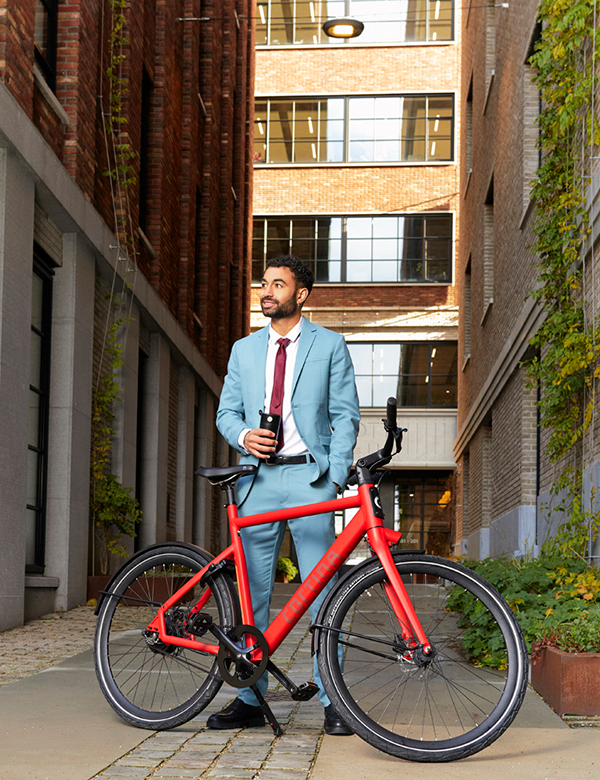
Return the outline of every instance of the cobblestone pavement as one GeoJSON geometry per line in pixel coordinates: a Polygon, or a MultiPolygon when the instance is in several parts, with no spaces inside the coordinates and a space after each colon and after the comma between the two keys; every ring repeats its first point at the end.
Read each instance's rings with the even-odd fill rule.
{"type": "MultiPolygon", "coordinates": [[[[205,728],[206,717],[219,710],[236,695],[232,688],[224,685],[211,704],[195,719],[174,730],[150,734],[140,745],[95,776],[93,780],[179,780],[185,778],[212,780],[305,780],[310,777],[323,734],[323,708],[317,698],[308,702],[294,702],[280,686],[272,688],[267,695],[269,703],[284,732],[283,736],[276,738],[269,727],[232,731],[213,731],[205,728]]],[[[20,627],[0,633],[0,687],[51,667],[72,656],[91,648],[95,627],[94,607],[79,607],[68,612],[51,614],[20,627]]],[[[305,616],[276,653],[275,660],[297,684],[313,678],[310,648],[309,619],[305,616]]]]}
{"type": "Polygon", "coordinates": [[[49,668],[71,657],[92,647],[96,621],[94,614],[94,607],[82,606],[66,612],[52,613],[21,626],[0,633],[0,687],[49,668]]]}
{"type": "MultiPolygon", "coordinates": [[[[280,685],[267,693],[267,699],[284,732],[283,736],[275,737],[269,727],[230,731],[215,731],[205,728],[206,719],[210,713],[218,711],[233,698],[234,690],[224,685],[211,704],[195,719],[173,731],[156,733],[95,777],[94,780],[180,780],[187,778],[212,780],[306,780],[310,775],[322,739],[323,708],[317,698],[309,702],[294,702],[280,685]]],[[[275,659],[297,684],[312,678],[312,661],[310,649],[309,619],[305,617],[277,651],[275,659]]]]}

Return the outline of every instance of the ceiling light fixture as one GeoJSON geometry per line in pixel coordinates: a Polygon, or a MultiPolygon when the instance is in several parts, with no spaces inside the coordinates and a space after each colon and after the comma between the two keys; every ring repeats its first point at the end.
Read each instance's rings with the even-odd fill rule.
{"type": "Polygon", "coordinates": [[[358,20],[350,18],[328,19],[322,26],[323,31],[328,37],[346,39],[357,37],[364,31],[364,24],[358,20]]]}

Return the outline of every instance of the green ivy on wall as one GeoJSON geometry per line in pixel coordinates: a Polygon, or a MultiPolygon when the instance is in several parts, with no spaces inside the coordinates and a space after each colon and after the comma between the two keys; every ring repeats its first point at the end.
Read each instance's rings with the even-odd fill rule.
{"type": "MultiPolygon", "coordinates": [[[[90,490],[90,509],[101,574],[108,573],[110,554],[127,557],[127,551],[123,543],[123,536],[135,536],[135,527],[142,517],[139,505],[130,488],[123,486],[111,471],[111,457],[115,433],[114,425],[116,405],[121,402],[119,378],[123,362],[123,345],[119,340],[119,335],[129,322],[129,318],[120,315],[124,305],[127,280],[122,292],[116,292],[113,278],[113,289],[107,297],[108,303],[107,325],[98,382],[93,394],[92,418],[90,490]]],[[[107,0],[111,16],[111,31],[108,37],[108,65],[106,73],[109,92],[106,110],[103,115],[108,168],[104,174],[110,179],[119,255],[123,246],[128,260],[135,260],[136,251],[129,209],[127,190],[136,183],[132,161],[135,155],[128,142],[123,140],[127,119],[124,112],[124,105],[128,91],[128,84],[122,73],[128,41],[124,34],[128,0],[107,0]]]]}
{"type": "Polygon", "coordinates": [[[548,453],[555,463],[563,459],[581,439],[591,422],[594,405],[594,378],[600,376],[600,328],[597,323],[586,321],[582,288],[581,250],[588,231],[588,218],[585,208],[581,146],[599,142],[598,122],[588,110],[600,48],[597,41],[593,54],[590,47],[594,36],[594,0],[543,0],[539,9],[539,20],[542,25],[541,36],[529,63],[537,69],[536,82],[541,92],[542,106],[539,119],[542,160],[532,194],[535,201],[535,248],[539,261],[539,285],[532,295],[543,306],[546,317],[532,341],[540,354],[529,365],[531,380],[541,383],[542,395],[540,402],[541,425],[550,430],[548,453]]]}

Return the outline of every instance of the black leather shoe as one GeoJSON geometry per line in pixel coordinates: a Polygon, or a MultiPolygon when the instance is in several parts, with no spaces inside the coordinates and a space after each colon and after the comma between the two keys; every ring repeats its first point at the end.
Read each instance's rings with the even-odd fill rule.
{"type": "Polygon", "coordinates": [[[340,717],[332,704],[330,704],[325,709],[325,733],[329,735],[342,736],[352,735],[354,733],[340,717]]]}
{"type": "Polygon", "coordinates": [[[260,707],[247,704],[237,697],[233,702],[221,711],[210,715],[207,721],[207,727],[211,729],[236,729],[248,727],[261,727],[265,725],[265,718],[260,707]]]}

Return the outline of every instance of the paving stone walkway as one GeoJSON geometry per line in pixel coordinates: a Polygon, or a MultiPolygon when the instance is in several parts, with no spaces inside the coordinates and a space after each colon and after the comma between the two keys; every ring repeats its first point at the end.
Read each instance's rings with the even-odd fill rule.
{"type": "MultiPolygon", "coordinates": [[[[269,727],[229,731],[215,731],[204,728],[208,715],[221,709],[235,697],[235,690],[224,685],[211,704],[195,719],[172,731],[151,733],[134,749],[94,776],[93,780],[180,780],[187,778],[210,780],[307,780],[310,776],[323,736],[323,708],[317,697],[308,702],[294,702],[280,686],[272,686],[266,697],[284,732],[283,736],[276,738],[269,727]]],[[[72,656],[89,649],[92,645],[96,619],[93,613],[94,607],[84,606],[62,613],[51,614],[20,627],[0,633],[0,687],[51,667],[72,656]]],[[[306,615],[278,650],[274,660],[297,684],[312,679],[311,637],[308,631],[309,619],[306,615]]]]}
{"type": "MultiPolygon", "coordinates": [[[[310,776],[323,735],[323,708],[317,698],[308,702],[295,702],[290,699],[289,694],[278,686],[269,691],[266,697],[284,732],[281,737],[275,737],[269,727],[227,731],[216,731],[204,728],[208,715],[221,709],[232,699],[236,692],[224,685],[209,707],[196,718],[178,729],[154,734],[95,777],[94,780],[179,780],[186,778],[210,780],[305,780],[310,776]]],[[[308,631],[309,619],[305,617],[278,650],[275,659],[296,683],[312,679],[311,637],[308,631]]]]}

